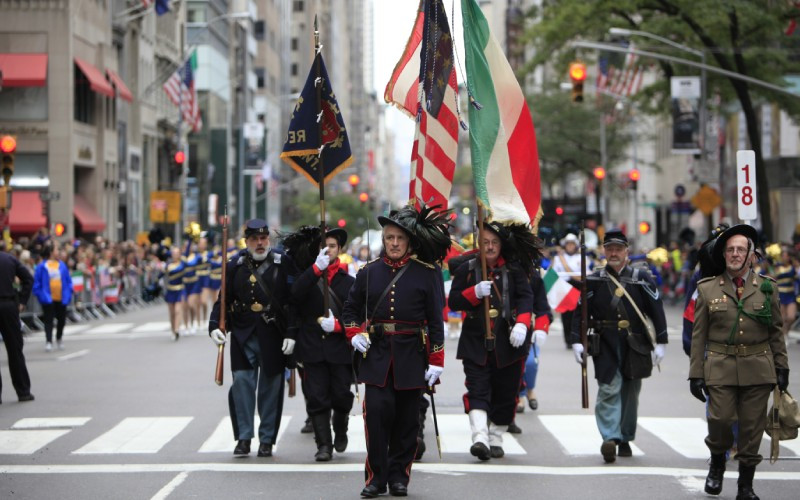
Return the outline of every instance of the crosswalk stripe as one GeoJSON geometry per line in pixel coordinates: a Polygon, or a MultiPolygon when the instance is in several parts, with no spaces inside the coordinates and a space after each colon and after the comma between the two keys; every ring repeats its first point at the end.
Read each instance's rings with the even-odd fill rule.
{"type": "Polygon", "coordinates": [[[92,419],[90,417],[54,417],[50,418],[24,418],[19,420],[12,425],[11,429],[23,429],[70,428],[82,426],[92,419]]]}
{"type": "MultiPolygon", "coordinates": [[[[598,455],[600,451],[601,435],[597,429],[595,417],[591,415],[538,415],[539,420],[556,439],[567,454],[576,456],[587,455],[598,455]]],[[[634,443],[630,443],[632,451],[634,456],[645,455],[634,443]]]]}
{"type": "Polygon", "coordinates": [[[6,430],[0,431],[0,455],[32,454],[56,439],[70,432],[70,429],[60,429],[58,430],[6,430]]]}
{"type": "Polygon", "coordinates": [[[705,459],[709,457],[709,452],[704,440],[707,434],[707,422],[701,418],[670,418],[648,417],[638,417],[638,425],[656,436],[678,453],[688,458],[699,459],[705,459]]]}
{"type": "Polygon", "coordinates": [[[117,333],[127,331],[131,329],[136,323],[132,323],[128,322],[126,323],[108,323],[102,324],[91,329],[86,331],[85,333],[117,333]]]}
{"type": "Polygon", "coordinates": [[[89,324],[75,324],[73,325],[66,325],[64,328],[64,335],[70,335],[84,331],[92,326],[89,324]]]}
{"type": "Polygon", "coordinates": [[[133,329],[132,331],[137,333],[144,332],[171,332],[171,326],[169,321],[153,321],[141,325],[133,329]]]}
{"type": "MultiPolygon", "coordinates": [[[[468,453],[472,443],[471,430],[469,422],[469,418],[467,414],[439,414],[438,419],[441,441],[442,453],[468,453]]],[[[503,433],[503,449],[506,455],[523,455],[528,454],[511,433],[503,433]]],[[[426,426],[429,431],[433,430],[433,425],[426,426]]]]}
{"type": "MultiPolygon", "coordinates": [[[[232,425],[229,415],[222,418],[210,437],[205,441],[198,451],[201,453],[219,453],[224,452],[229,453],[233,451],[235,440],[232,433],[232,425]]],[[[277,452],[278,446],[284,434],[292,419],[292,416],[282,416],[275,445],[273,447],[273,452],[277,452]]],[[[254,428],[257,435],[260,423],[260,419],[256,414],[254,422],[254,428]]]]}
{"type": "Polygon", "coordinates": [[[168,442],[185,428],[194,417],[128,417],[110,430],[72,453],[77,454],[102,454],[125,453],[156,453],[168,442]]]}

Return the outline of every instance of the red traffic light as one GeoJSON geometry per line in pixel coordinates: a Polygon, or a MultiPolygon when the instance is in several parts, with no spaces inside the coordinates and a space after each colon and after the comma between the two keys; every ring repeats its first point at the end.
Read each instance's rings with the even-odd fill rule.
{"type": "Polygon", "coordinates": [[[359,184],[360,180],[359,176],[355,174],[351,174],[348,179],[349,184],[354,187],[359,184]]]}
{"type": "Polygon", "coordinates": [[[7,154],[10,153],[14,153],[17,145],[15,137],[8,135],[2,137],[0,140],[0,151],[7,154]]]}
{"type": "Polygon", "coordinates": [[[340,219],[339,219],[337,223],[338,227],[342,228],[346,226],[346,220],[342,218],[340,219]]]}
{"type": "Polygon", "coordinates": [[[598,180],[602,180],[605,178],[606,174],[605,169],[602,167],[598,166],[593,169],[593,173],[594,177],[598,180]]]}
{"type": "Polygon", "coordinates": [[[638,224],[638,229],[640,233],[644,235],[649,233],[651,228],[650,223],[645,221],[643,221],[638,224]]]}
{"type": "Polygon", "coordinates": [[[362,192],[359,196],[359,201],[363,203],[367,202],[369,198],[369,196],[366,192],[362,192]]]}
{"type": "Polygon", "coordinates": [[[630,180],[635,182],[639,180],[640,178],[640,171],[637,169],[633,169],[629,171],[628,175],[630,180]]]}
{"type": "Polygon", "coordinates": [[[569,71],[569,75],[572,80],[576,82],[582,82],[586,79],[587,73],[586,69],[586,65],[580,62],[574,62],[570,64],[569,71]]]}
{"type": "Polygon", "coordinates": [[[184,163],[186,157],[184,152],[182,151],[177,151],[174,156],[174,159],[175,163],[180,165],[184,163]]]}
{"type": "Polygon", "coordinates": [[[561,206],[557,206],[555,210],[556,214],[556,215],[560,216],[563,215],[564,211],[562,207],[561,206]]]}
{"type": "Polygon", "coordinates": [[[62,223],[59,222],[54,224],[53,228],[53,232],[55,236],[59,237],[65,234],[66,230],[66,225],[62,223]]]}

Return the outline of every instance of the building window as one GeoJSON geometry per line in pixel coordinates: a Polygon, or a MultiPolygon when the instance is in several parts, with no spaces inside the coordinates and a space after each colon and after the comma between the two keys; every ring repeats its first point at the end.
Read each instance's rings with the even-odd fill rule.
{"type": "Polygon", "coordinates": [[[291,40],[291,49],[292,51],[296,51],[299,50],[299,42],[298,38],[294,37],[291,40]]]}
{"type": "Polygon", "coordinates": [[[254,36],[256,40],[261,41],[265,39],[265,20],[259,20],[254,23],[254,36]]]}
{"type": "Polygon", "coordinates": [[[90,86],[89,82],[83,73],[76,67],[74,69],[75,74],[74,97],[74,119],[82,123],[95,124],[96,101],[96,97],[90,86]]]}
{"type": "Polygon", "coordinates": [[[294,0],[293,3],[293,11],[296,12],[303,12],[304,10],[304,1],[302,0],[294,0]]]}
{"type": "Polygon", "coordinates": [[[292,63],[291,66],[291,70],[290,72],[291,76],[297,76],[298,74],[298,64],[296,63],[292,63]]]}
{"type": "Polygon", "coordinates": [[[0,114],[3,121],[44,121],[48,119],[48,97],[47,86],[41,87],[7,87],[0,91],[0,114]]]}
{"type": "Polygon", "coordinates": [[[257,88],[262,89],[265,87],[265,69],[263,68],[256,68],[255,67],[254,72],[257,78],[257,88]]]}

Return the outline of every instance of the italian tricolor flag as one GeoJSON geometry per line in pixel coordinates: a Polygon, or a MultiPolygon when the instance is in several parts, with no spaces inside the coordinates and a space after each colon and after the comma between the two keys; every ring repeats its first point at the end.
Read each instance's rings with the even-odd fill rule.
{"type": "Polygon", "coordinates": [[[513,71],[497,41],[490,32],[487,21],[475,0],[462,0],[467,86],[477,104],[469,108],[469,129],[473,174],[478,201],[487,209],[494,220],[528,223],[535,226],[541,213],[541,201],[539,163],[534,127],[527,103],[513,71]]]}
{"type": "Polygon", "coordinates": [[[551,268],[544,274],[543,279],[547,295],[547,300],[551,308],[560,313],[570,311],[576,309],[580,296],[580,291],[565,280],[559,277],[558,273],[551,268]]]}

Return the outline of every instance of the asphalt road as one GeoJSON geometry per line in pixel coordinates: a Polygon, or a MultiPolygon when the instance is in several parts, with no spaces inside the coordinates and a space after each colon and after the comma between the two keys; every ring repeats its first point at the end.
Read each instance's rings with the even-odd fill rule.
{"type": "MultiPolygon", "coordinates": [[[[227,371],[224,388],[212,383],[216,349],[205,333],[173,341],[167,329],[166,305],[157,305],[93,323],[68,326],[64,351],[45,352],[42,332],[26,337],[26,352],[35,402],[17,403],[9,379],[5,353],[0,354],[0,368],[5,384],[0,411],[0,499],[74,498],[159,499],[237,497],[355,499],[363,486],[364,443],[359,408],[352,410],[349,451],[322,465],[313,461],[315,447],[311,435],[299,433],[305,417],[302,397],[287,398],[281,432],[274,457],[234,459],[231,453],[235,443],[227,419],[227,390],[231,379],[227,371]]],[[[599,453],[600,439],[590,410],[580,409],[580,369],[562,341],[558,319],[543,350],[536,390],[540,409],[517,414],[517,422],[524,433],[505,437],[506,458],[481,463],[469,454],[469,428],[461,403],[464,376],[459,362],[455,358],[455,340],[448,340],[444,380],[436,396],[443,451],[440,461],[429,415],[426,435],[427,451],[422,461],[414,464],[409,489],[410,498],[495,498],[506,497],[614,499],[622,497],[656,499],[703,497],[702,486],[707,469],[707,451],[703,443],[705,409],[688,392],[688,359],[680,347],[680,310],[669,307],[670,343],[661,370],[644,382],[640,403],[640,418],[634,457],[605,465],[599,453]]],[[[755,489],[762,498],[787,499],[799,497],[800,461],[784,460],[772,466],[766,461],[757,469],[755,489]]],[[[735,498],[736,464],[730,463],[721,498],[735,498]]],[[[800,458],[800,440],[785,442],[780,451],[785,458],[800,458]]],[[[789,345],[790,366],[800,366],[800,344],[789,345]]],[[[800,387],[797,368],[792,373],[790,387],[800,387]]],[[[595,402],[596,383],[590,378],[590,401],[595,402]]],[[[768,442],[765,438],[761,452],[768,456],[768,442]]]]}

